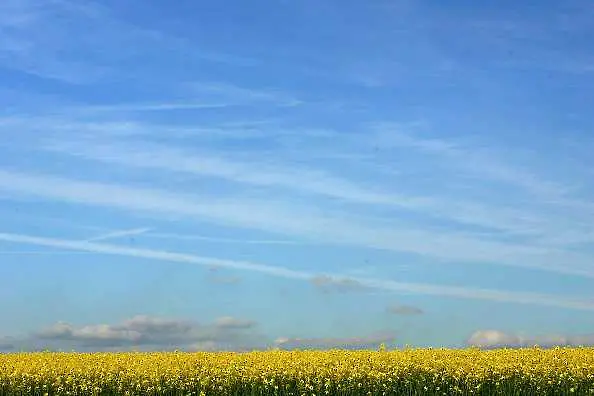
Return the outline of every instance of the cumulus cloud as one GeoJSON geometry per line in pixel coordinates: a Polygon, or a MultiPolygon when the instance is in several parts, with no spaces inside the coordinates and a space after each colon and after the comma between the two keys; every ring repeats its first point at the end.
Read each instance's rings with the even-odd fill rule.
{"type": "Polygon", "coordinates": [[[69,324],[64,322],[59,322],[52,326],[42,330],[37,335],[40,339],[49,340],[78,341],[88,345],[98,345],[113,346],[127,344],[139,344],[143,342],[143,334],[137,331],[127,329],[117,326],[113,326],[105,324],[86,326],[79,328],[75,328],[69,324]]]}
{"type": "Polygon", "coordinates": [[[95,352],[102,351],[111,352],[135,350],[142,351],[247,351],[268,349],[272,347],[285,350],[306,349],[377,349],[382,343],[393,344],[396,338],[396,333],[392,331],[377,332],[362,336],[341,338],[337,337],[303,338],[282,337],[274,339],[257,331],[258,322],[252,320],[230,316],[221,316],[207,323],[199,323],[184,319],[158,317],[146,315],[137,315],[116,323],[77,325],[65,322],[58,322],[22,338],[0,337],[0,352],[11,352],[17,350],[35,351],[48,349],[53,350],[74,350],[82,352],[95,352]]]}
{"type": "Polygon", "coordinates": [[[365,291],[370,288],[359,281],[351,278],[338,278],[332,277],[325,275],[319,275],[311,278],[310,280],[311,284],[319,290],[326,293],[331,292],[354,292],[365,291]]]}
{"type": "Polygon", "coordinates": [[[125,321],[119,326],[119,328],[138,332],[142,334],[161,335],[183,335],[190,334],[195,329],[196,325],[194,325],[189,321],[185,320],[161,318],[144,315],[138,315],[125,321]]]}
{"type": "Polygon", "coordinates": [[[395,341],[396,335],[394,332],[388,331],[361,337],[339,338],[328,337],[318,338],[294,338],[282,337],[275,340],[275,346],[281,349],[291,350],[292,349],[331,349],[335,348],[346,349],[376,349],[381,343],[391,343],[395,341]]]}
{"type": "Polygon", "coordinates": [[[283,337],[273,340],[254,331],[256,321],[228,316],[222,316],[209,323],[200,324],[185,320],[138,315],[116,324],[101,324],[78,326],[63,322],[59,322],[34,334],[29,343],[39,349],[73,349],[83,351],[159,350],[212,351],[224,350],[245,351],[275,347],[285,350],[302,349],[377,349],[381,343],[389,344],[394,342],[396,335],[390,331],[375,333],[366,336],[345,338],[293,338],[283,337]]]}
{"type": "Polygon", "coordinates": [[[474,346],[485,349],[506,347],[511,348],[530,347],[537,345],[547,348],[557,346],[589,346],[594,345],[594,334],[584,335],[567,335],[553,334],[541,336],[527,336],[507,333],[497,330],[489,329],[491,330],[478,330],[471,335],[466,342],[470,346],[474,346]]]}
{"type": "Polygon", "coordinates": [[[417,307],[406,305],[392,305],[387,308],[387,312],[392,314],[399,315],[417,315],[422,314],[425,312],[423,310],[417,307]]]}
{"type": "Polygon", "coordinates": [[[97,349],[121,348],[160,349],[211,350],[222,349],[240,349],[250,346],[254,346],[257,341],[264,345],[257,335],[248,331],[256,325],[254,321],[236,318],[227,316],[218,318],[211,324],[200,324],[185,320],[154,317],[143,315],[138,315],[123,321],[118,324],[100,324],[77,327],[64,322],[59,322],[36,333],[34,337],[39,340],[47,342],[56,341],[63,345],[97,349]]]}
{"type": "Polygon", "coordinates": [[[217,328],[228,329],[246,329],[251,328],[255,326],[255,322],[250,320],[245,320],[227,316],[223,317],[220,317],[215,320],[215,324],[217,328]]]}

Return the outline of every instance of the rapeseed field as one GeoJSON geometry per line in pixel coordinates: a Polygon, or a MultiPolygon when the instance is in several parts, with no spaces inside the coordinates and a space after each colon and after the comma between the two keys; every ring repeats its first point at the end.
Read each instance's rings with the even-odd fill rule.
{"type": "Polygon", "coordinates": [[[484,351],[474,348],[461,350],[439,349],[411,349],[387,351],[347,351],[341,350],[319,351],[258,351],[246,353],[219,352],[211,353],[160,352],[156,353],[133,352],[119,353],[20,353],[0,355],[0,395],[259,395],[317,395],[594,395],[594,348],[565,348],[543,349],[535,347],[519,349],[503,349],[484,351]]]}

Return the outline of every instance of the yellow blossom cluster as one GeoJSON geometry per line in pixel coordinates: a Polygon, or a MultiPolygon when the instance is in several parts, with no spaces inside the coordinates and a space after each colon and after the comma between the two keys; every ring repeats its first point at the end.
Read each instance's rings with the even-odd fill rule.
{"type": "Polygon", "coordinates": [[[388,351],[347,351],[341,350],[319,351],[257,351],[246,353],[221,352],[215,353],[199,352],[195,353],[173,352],[144,353],[138,352],[116,353],[20,353],[0,355],[0,395],[276,395],[280,396],[291,395],[522,395],[594,395],[594,348],[565,348],[543,349],[536,347],[519,349],[503,349],[484,351],[474,348],[458,350],[450,349],[411,349],[388,351]]]}

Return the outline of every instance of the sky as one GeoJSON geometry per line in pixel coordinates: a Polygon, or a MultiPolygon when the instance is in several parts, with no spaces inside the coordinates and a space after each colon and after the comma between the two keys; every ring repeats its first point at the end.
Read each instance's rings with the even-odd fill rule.
{"type": "Polygon", "coordinates": [[[4,352],[41,349],[85,350],[231,350],[316,348],[441,347],[445,348],[594,344],[594,118],[591,107],[594,102],[594,6],[587,0],[533,2],[273,0],[264,1],[2,0],[0,8],[0,348],[4,352]]]}

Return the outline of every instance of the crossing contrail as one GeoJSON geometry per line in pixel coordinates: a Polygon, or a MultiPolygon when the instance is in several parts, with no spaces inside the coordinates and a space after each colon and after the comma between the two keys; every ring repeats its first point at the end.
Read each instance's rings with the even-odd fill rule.
{"type": "MultiPolygon", "coordinates": [[[[276,266],[246,261],[228,260],[160,250],[137,248],[85,241],[51,238],[8,233],[0,233],[0,241],[10,242],[104,254],[124,256],[198,265],[210,267],[215,266],[247,271],[263,273],[271,276],[306,281],[311,281],[317,274],[276,266]]],[[[569,309],[594,311],[594,300],[564,298],[560,296],[527,292],[520,292],[491,289],[485,289],[417,283],[398,282],[384,279],[358,277],[350,279],[366,287],[378,290],[416,294],[480,300],[559,307],[569,309]]],[[[322,274],[331,280],[342,279],[346,277],[342,274],[322,274]]]]}

